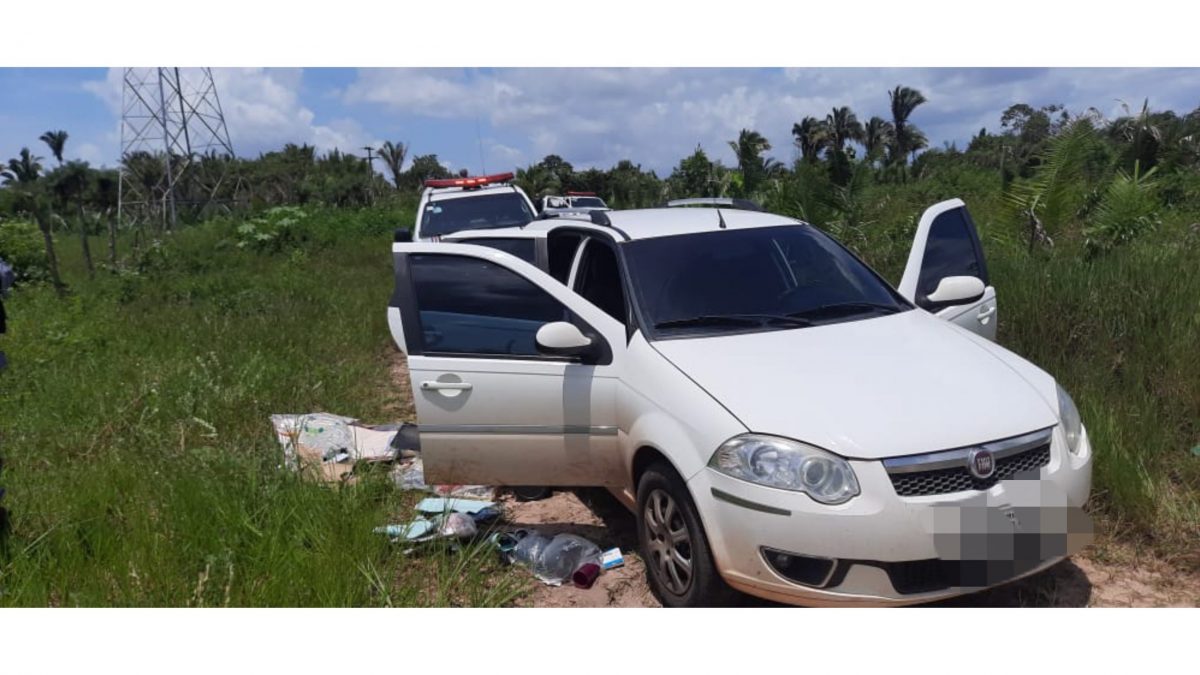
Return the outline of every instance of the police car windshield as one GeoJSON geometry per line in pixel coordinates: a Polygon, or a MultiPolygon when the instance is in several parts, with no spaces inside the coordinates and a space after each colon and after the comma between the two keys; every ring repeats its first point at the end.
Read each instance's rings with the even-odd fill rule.
{"type": "Polygon", "coordinates": [[[594,197],[574,197],[570,200],[573,207],[596,207],[603,208],[607,205],[600,198],[594,197]]]}
{"type": "Polygon", "coordinates": [[[441,236],[464,230],[500,228],[528,224],[534,217],[524,199],[517,192],[504,192],[497,194],[481,195],[427,202],[422,215],[420,233],[422,237],[441,236]]]}

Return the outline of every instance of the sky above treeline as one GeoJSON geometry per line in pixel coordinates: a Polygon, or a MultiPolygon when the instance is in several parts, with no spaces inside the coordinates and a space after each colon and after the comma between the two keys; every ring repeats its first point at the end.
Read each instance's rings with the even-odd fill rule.
{"type": "MultiPolygon", "coordinates": [[[[212,70],[235,152],[248,158],[293,142],[360,155],[387,140],[409,144],[410,156],[435,153],[449,168],[475,172],[509,170],[557,153],[578,168],[607,168],[626,158],[663,175],[699,145],[713,158],[734,164],[728,143],[743,127],[758,130],[773,144],[768,154],[787,163],[795,157],[790,128],[804,116],[824,117],[834,106],[850,105],[863,123],[873,115],[889,118],[888,91],[899,84],[920,89],[929,100],[910,119],[925,132],[933,148],[953,143],[962,149],[981,128],[999,132],[1001,111],[1014,103],[1061,104],[1080,112],[1092,107],[1109,118],[1123,114],[1122,102],[1137,110],[1148,97],[1152,110],[1173,109],[1183,114],[1200,106],[1200,69],[1065,69],[995,68],[863,69],[807,68],[662,69],[640,68],[588,69],[507,69],[315,68],[297,69],[222,68],[212,70]]],[[[49,150],[36,139],[47,129],[68,130],[67,157],[113,167],[120,154],[121,69],[0,69],[0,159],[15,156],[24,145],[47,157],[49,150]]]]}

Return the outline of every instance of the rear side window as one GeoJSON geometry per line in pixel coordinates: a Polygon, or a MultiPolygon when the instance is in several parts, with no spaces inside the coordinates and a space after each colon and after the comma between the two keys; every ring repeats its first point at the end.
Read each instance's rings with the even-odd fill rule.
{"type": "Polygon", "coordinates": [[[938,215],[931,226],[927,240],[917,288],[918,297],[925,296],[935,291],[941,279],[948,276],[972,276],[980,278],[985,284],[989,283],[986,267],[973,225],[964,209],[956,208],[938,215]]]}
{"type": "Polygon", "coordinates": [[[627,323],[626,303],[622,278],[615,253],[609,246],[593,239],[589,241],[583,253],[576,288],[577,293],[615,319],[623,324],[627,323]]]}
{"type": "Polygon", "coordinates": [[[540,358],[535,341],[536,332],[545,323],[566,320],[567,309],[541,288],[506,268],[484,260],[454,255],[416,254],[409,256],[409,268],[414,288],[421,331],[422,349],[425,353],[510,356],[540,358]]]}
{"type": "Polygon", "coordinates": [[[535,265],[535,246],[532,238],[500,238],[480,237],[458,240],[454,243],[472,244],[489,247],[500,250],[515,256],[535,265]]]}
{"type": "Polygon", "coordinates": [[[566,233],[557,233],[551,232],[548,239],[549,274],[564,285],[568,283],[571,270],[578,248],[583,239],[582,235],[570,232],[566,233]]]}

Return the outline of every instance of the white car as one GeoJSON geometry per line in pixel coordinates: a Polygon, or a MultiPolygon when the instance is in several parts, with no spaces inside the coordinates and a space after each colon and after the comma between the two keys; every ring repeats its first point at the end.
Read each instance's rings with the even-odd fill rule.
{"type": "Polygon", "coordinates": [[[586,215],[593,210],[606,211],[611,210],[604,201],[593,192],[567,192],[565,196],[549,195],[542,198],[540,202],[540,213],[556,215],[581,214],[586,215]]]}
{"type": "Polygon", "coordinates": [[[532,202],[520,187],[511,184],[513,173],[505,173],[484,176],[426,180],[417,211],[417,215],[412,237],[416,241],[436,241],[445,236],[461,230],[511,227],[529,222],[535,216],[532,202]]]}
{"type": "Polygon", "coordinates": [[[808,605],[889,605],[925,602],[986,588],[1042,570],[1078,550],[1090,540],[1090,523],[1082,509],[1090,493],[1092,449],[1074,404],[1049,374],[994,343],[997,303],[973,223],[961,201],[953,200],[931,207],[922,217],[903,279],[896,290],[829,236],[805,223],[772,214],[720,209],[657,209],[593,214],[590,221],[556,219],[486,234],[533,242],[534,263],[491,246],[451,242],[394,244],[395,288],[388,315],[392,335],[409,360],[426,476],[439,483],[607,487],[634,512],[651,588],[668,607],[721,603],[730,588],[777,601],[808,605]]]}

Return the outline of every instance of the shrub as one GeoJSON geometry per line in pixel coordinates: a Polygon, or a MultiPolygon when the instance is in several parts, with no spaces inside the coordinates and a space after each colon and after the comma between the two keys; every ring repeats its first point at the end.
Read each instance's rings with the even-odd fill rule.
{"type": "Polygon", "coordinates": [[[0,256],[14,268],[18,282],[40,282],[49,279],[49,272],[42,235],[35,224],[26,221],[12,220],[10,221],[0,221],[0,256]]]}

